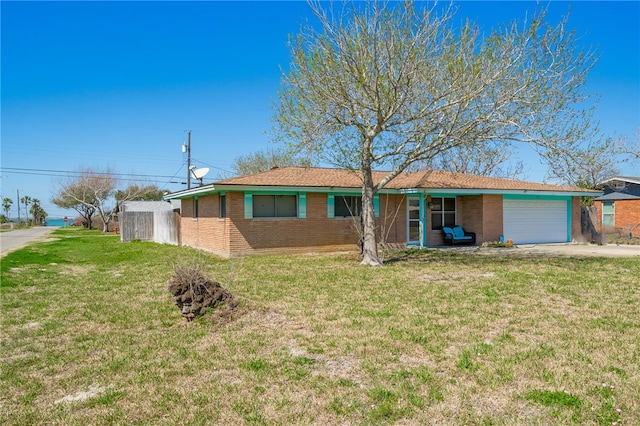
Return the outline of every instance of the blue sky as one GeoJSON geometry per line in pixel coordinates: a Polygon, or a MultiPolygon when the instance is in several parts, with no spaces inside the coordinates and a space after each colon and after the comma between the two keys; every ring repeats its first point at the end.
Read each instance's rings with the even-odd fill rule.
{"type": "MultiPolygon", "coordinates": [[[[280,86],[281,67],[287,68],[289,58],[286,41],[311,14],[305,1],[272,2],[29,2],[1,1],[1,108],[1,194],[15,200],[10,216],[16,217],[16,193],[39,199],[50,216],[75,215],[50,203],[57,184],[70,171],[88,168],[131,176],[171,191],[183,189],[186,176],[186,157],[180,149],[191,129],[192,163],[212,169],[205,179],[208,183],[230,169],[235,157],[270,147],[271,105],[280,86]]],[[[589,77],[588,90],[601,96],[596,116],[605,134],[630,135],[640,126],[640,2],[586,1],[569,2],[551,1],[551,18],[555,20],[571,6],[570,26],[578,32],[583,48],[596,47],[601,58],[589,77]]],[[[459,1],[456,18],[477,20],[485,29],[523,17],[535,9],[537,3],[526,1],[459,1]]],[[[542,181],[546,170],[525,150],[519,159],[527,163],[527,180],[542,181]]],[[[627,167],[621,172],[638,175],[638,171],[627,167]]]]}

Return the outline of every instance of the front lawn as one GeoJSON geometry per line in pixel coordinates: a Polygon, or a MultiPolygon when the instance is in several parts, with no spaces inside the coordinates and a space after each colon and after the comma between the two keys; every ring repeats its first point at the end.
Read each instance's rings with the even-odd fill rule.
{"type": "Polygon", "coordinates": [[[1,259],[1,320],[0,423],[4,425],[45,424],[73,425],[146,424],[517,424],[640,425],[640,262],[637,258],[495,257],[428,250],[395,252],[382,268],[361,267],[355,254],[249,257],[225,261],[188,248],[137,242],[122,244],[117,237],[73,228],[54,232],[59,239],[18,250],[1,259]],[[232,318],[207,315],[187,324],[166,287],[175,267],[200,263],[210,277],[232,292],[241,303],[232,318]]]}

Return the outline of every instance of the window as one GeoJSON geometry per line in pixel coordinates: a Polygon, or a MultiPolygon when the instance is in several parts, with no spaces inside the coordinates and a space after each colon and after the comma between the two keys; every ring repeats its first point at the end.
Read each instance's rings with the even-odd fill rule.
{"type": "Polygon", "coordinates": [[[222,218],[226,218],[226,195],[222,194],[220,196],[220,208],[219,217],[222,218]]]}
{"type": "Polygon", "coordinates": [[[450,227],[455,226],[456,220],[456,198],[454,197],[449,198],[441,197],[431,197],[431,230],[440,230],[445,226],[450,227]]]}
{"type": "Polygon", "coordinates": [[[266,217],[297,217],[297,199],[296,195],[253,195],[253,218],[266,217]]]}
{"type": "Polygon", "coordinates": [[[334,217],[345,217],[360,216],[362,209],[362,196],[335,196],[335,200],[334,217]]]}
{"type": "Polygon", "coordinates": [[[602,209],[602,221],[603,225],[608,226],[614,226],[615,222],[614,217],[615,212],[614,207],[614,201],[604,201],[602,209]]]}
{"type": "Polygon", "coordinates": [[[193,201],[193,218],[198,218],[198,198],[194,198],[193,201]]]}

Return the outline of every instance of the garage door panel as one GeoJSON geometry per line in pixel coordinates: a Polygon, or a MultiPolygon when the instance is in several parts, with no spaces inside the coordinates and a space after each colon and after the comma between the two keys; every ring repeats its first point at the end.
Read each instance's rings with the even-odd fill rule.
{"type": "Polygon", "coordinates": [[[503,200],[503,216],[504,238],[513,240],[515,244],[567,242],[567,202],[560,200],[503,200]]]}

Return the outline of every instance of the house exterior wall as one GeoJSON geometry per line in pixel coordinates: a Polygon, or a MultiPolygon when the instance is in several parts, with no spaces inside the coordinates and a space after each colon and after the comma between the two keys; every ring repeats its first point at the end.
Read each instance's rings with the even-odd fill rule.
{"type": "MultiPolygon", "coordinates": [[[[358,249],[359,238],[356,229],[359,225],[359,220],[351,218],[327,218],[327,193],[306,193],[306,218],[259,218],[245,219],[244,192],[227,192],[226,197],[226,218],[219,218],[220,199],[218,194],[198,197],[198,218],[193,218],[194,206],[193,199],[182,199],[181,239],[184,245],[196,247],[224,256],[237,256],[246,254],[280,252],[336,251],[358,249]]],[[[404,244],[406,236],[406,207],[403,196],[380,195],[378,226],[379,237],[383,236],[388,244],[404,244]]]]}
{"type": "MultiPolygon", "coordinates": [[[[226,257],[262,253],[294,253],[314,251],[330,251],[357,250],[359,241],[357,230],[360,221],[350,218],[327,218],[327,193],[306,193],[306,218],[245,218],[245,207],[244,192],[226,192],[226,218],[220,218],[220,195],[216,194],[198,197],[198,217],[194,217],[194,199],[183,199],[180,223],[182,244],[206,250],[226,257]]],[[[498,241],[503,232],[503,195],[469,195],[456,197],[457,222],[468,231],[476,233],[476,243],[498,241]]],[[[377,220],[378,240],[393,245],[405,245],[407,240],[407,198],[403,195],[380,194],[379,199],[379,216],[377,220]]],[[[571,234],[574,240],[581,240],[580,217],[580,197],[573,197],[571,201],[571,234]]],[[[426,214],[427,223],[426,246],[438,246],[444,244],[442,231],[432,231],[430,222],[431,212],[427,207],[426,214]]],[[[617,205],[621,201],[616,201],[616,220],[640,222],[640,215],[619,218],[617,205]]],[[[427,195],[426,206],[431,198],[427,195]]]]}
{"type": "MultiPolygon", "coordinates": [[[[498,241],[503,232],[502,199],[502,195],[468,195],[468,196],[456,196],[457,224],[463,227],[466,231],[476,233],[476,243],[480,244],[487,241],[498,241]]],[[[438,246],[444,244],[444,236],[441,230],[431,230],[430,218],[431,216],[431,211],[427,209],[427,224],[428,222],[427,243],[428,246],[438,246]]],[[[431,200],[431,196],[427,196],[427,206],[431,200]]]]}
{"type": "Polygon", "coordinates": [[[615,222],[615,226],[622,229],[625,232],[630,230],[632,237],[640,237],[640,200],[617,200],[614,205],[615,210],[614,214],[615,222]]]}
{"type": "MultiPolygon", "coordinates": [[[[630,231],[632,237],[640,237],[640,200],[633,199],[631,200],[614,200],[614,228],[615,228],[621,231],[623,236],[627,236],[630,231]]],[[[602,201],[595,201],[594,205],[597,211],[598,224],[598,230],[602,233],[602,209],[603,205],[602,201]]]]}
{"type": "Polygon", "coordinates": [[[194,217],[194,199],[183,199],[181,203],[181,211],[180,228],[182,245],[190,246],[207,250],[222,255],[226,255],[230,246],[229,242],[228,219],[219,217],[219,204],[220,196],[216,194],[197,198],[198,210],[197,217],[194,217]]]}
{"type": "Polygon", "coordinates": [[[456,201],[458,205],[458,223],[467,231],[476,233],[476,243],[479,244],[486,242],[498,241],[503,232],[503,199],[502,195],[473,195],[469,196],[458,196],[456,201]]]}
{"type": "Polygon", "coordinates": [[[604,189],[604,195],[610,194],[616,192],[627,194],[640,197],[640,185],[635,183],[627,182],[623,182],[624,184],[622,189],[614,188],[616,187],[606,186],[604,189]]]}

